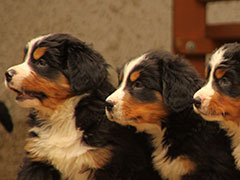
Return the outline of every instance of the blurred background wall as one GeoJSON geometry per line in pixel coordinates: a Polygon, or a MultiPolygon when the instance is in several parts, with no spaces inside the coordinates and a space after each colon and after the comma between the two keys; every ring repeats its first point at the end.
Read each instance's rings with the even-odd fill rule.
{"type": "MultiPolygon", "coordinates": [[[[8,134],[0,125],[0,180],[10,180],[15,179],[17,170],[22,161],[24,154],[23,150],[28,127],[26,125],[27,110],[21,108],[16,105],[14,101],[14,96],[5,89],[3,81],[4,77],[3,75],[7,68],[22,61],[23,48],[28,41],[37,36],[50,33],[69,33],[78,38],[92,45],[94,49],[101,53],[112,67],[110,70],[111,74],[111,79],[116,85],[116,75],[114,71],[116,67],[120,66],[123,62],[144,52],[153,49],[164,49],[170,51],[172,50],[172,14],[173,0],[73,0],[0,0],[0,100],[4,101],[8,107],[13,118],[15,128],[12,134],[8,134]]],[[[209,12],[207,19],[211,23],[225,21],[234,21],[240,17],[239,3],[220,2],[216,6],[213,2],[208,6],[209,12]],[[222,10],[227,6],[230,7],[228,12],[223,16],[222,10]]]]}

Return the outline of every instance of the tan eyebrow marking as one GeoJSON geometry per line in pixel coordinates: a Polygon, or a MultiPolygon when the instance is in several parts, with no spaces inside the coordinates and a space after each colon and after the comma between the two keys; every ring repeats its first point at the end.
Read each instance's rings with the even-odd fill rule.
{"type": "Polygon", "coordinates": [[[227,69],[218,69],[215,71],[215,75],[217,79],[219,79],[224,76],[224,74],[229,70],[227,69]]]}
{"type": "Polygon", "coordinates": [[[45,53],[47,49],[47,47],[40,47],[36,49],[33,54],[33,58],[36,60],[39,60],[45,53]]]}
{"type": "Polygon", "coordinates": [[[130,77],[131,82],[132,82],[136,81],[139,77],[140,75],[140,71],[136,71],[132,73],[130,77]]]}

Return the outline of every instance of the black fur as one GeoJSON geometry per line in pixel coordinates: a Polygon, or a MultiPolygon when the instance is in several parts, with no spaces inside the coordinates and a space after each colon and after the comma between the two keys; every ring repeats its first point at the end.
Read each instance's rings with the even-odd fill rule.
{"type": "Polygon", "coordinates": [[[167,153],[168,158],[172,159],[184,154],[197,164],[196,170],[190,174],[182,177],[182,180],[204,180],[208,179],[215,180],[221,180],[240,179],[240,172],[235,169],[234,160],[231,154],[231,147],[229,138],[226,136],[226,132],[220,129],[216,123],[206,122],[198,115],[194,113],[192,105],[192,98],[195,92],[204,84],[194,69],[191,67],[184,61],[178,57],[162,52],[157,52],[158,62],[160,75],[159,77],[162,82],[162,89],[159,91],[162,92],[163,98],[169,112],[168,116],[164,119],[162,125],[164,129],[166,126],[166,132],[164,138],[164,146],[170,146],[167,153]]]}
{"type": "Polygon", "coordinates": [[[57,170],[51,165],[45,163],[39,162],[33,162],[29,159],[25,159],[24,161],[24,165],[20,168],[23,169],[19,172],[18,176],[18,180],[55,180],[61,180],[61,175],[59,171],[57,170]]]}
{"type": "MultiPolygon", "coordinates": [[[[89,95],[79,101],[75,108],[75,116],[76,132],[80,129],[84,131],[81,141],[91,147],[101,147],[112,146],[113,157],[102,167],[98,169],[86,169],[96,173],[90,175],[89,179],[93,178],[97,180],[133,180],[160,179],[158,173],[153,170],[151,159],[151,146],[146,142],[149,137],[145,134],[136,134],[134,128],[126,127],[121,126],[108,120],[105,114],[105,98],[115,90],[108,79],[107,65],[101,55],[89,47],[81,41],[67,34],[55,34],[48,37],[39,43],[35,44],[35,49],[38,47],[49,47],[43,57],[40,66],[33,59],[29,65],[40,75],[50,80],[54,80],[60,72],[68,79],[72,92],[75,96],[87,93],[89,95]]],[[[45,162],[35,162],[27,157],[18,175],[18,180],[56,180],[61,179],[61,172],[54,167],[51,163],[45,162]]],[[[36,110],[30,114],[30,126],[35,127],[41,127],[48,120],[38,118],[36,110]]],[[[34,132],[30,132],[30,138],[39,138],[38,134],[34,132]]]]}
{"type": "Polygon", "coordinates": [[[12,132],[13,130],[13,126],[12,119],[7,107],[6,106],[3,102],[0,102],[0,122],[3,126],[8,132],[12,132]]]}
{"type": "Polygon", "coordinates": [[[214,76],[214,81],[213,86],[214,86],[222,93],[230,97],[236,98],[240,96],[240,82],[239,78],[240,74],[240,60],[239,62],[240,56],[240,44],[238,43],[229,43],[223,45],[223,50],[225,51],[223,55],[223,58],[227,61],[224,61],[220,63],[215,71],[219,68],[223,69],[227,69],[228,71],[219,79],[215,77],[214,76]]]}
{"type": "MultiPolygon", "coordinates": [[[[181,177],[181,180],[235,180],[240,179],[240,172],[235,168],[234,159],[231,154],[232,151],[230,141],[224,130],[220,129],[217,123],[209,122],[204,121],[202,118],[193,111],[193,96],[196,91],[201,88],[203,82],[197,73],[187,62],[176,56],[164,51],[153,51],[145,54],[144,59],[138,64],[136,64],[132,71],[140,71],[141,74],[136,81],[132,82],[128,80],[124,87],[124,91],[127,90],[134,98],[143,103],[153,103],[158,100],[156,96],[155,97],[156,91],[160,93],[163,99],[163,102],[167,109],[167,115],[160,118],[161,126],[162,129],[166,129],[162,141],[163,147],[168,147],[166,155],[166,159],[173,160],[178,157],[185,157],[196,165],[195,166],[194,170],[187,174],[181,177]]],[[[154,138],[158,135],[154,134],[154,138]]]]}

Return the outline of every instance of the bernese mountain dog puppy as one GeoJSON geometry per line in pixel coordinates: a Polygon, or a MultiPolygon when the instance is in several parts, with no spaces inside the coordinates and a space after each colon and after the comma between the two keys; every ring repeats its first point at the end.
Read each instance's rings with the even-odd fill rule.
{"type": "Polygon", "coordinates": [[[107,65],[102,56],[83,42],[72,36],[67,34],[51,34],[32,39],[26,46],[24,50],[24,63],[9,68],[5,74],[7,87],[16,94],[16,101],[20,106],[31,109],[30,118],[29,123],[31,127],[25,148],[26,152],[26,157],[18,175],[18,180],[84,180],[88,179],[103,180],[121,180],[160,179],[159,174],[152,168],[151,152],[148,144],[143,142],[142,138],[148,138],[143,134],[136,134],[134,129],[121,126],[108,120],[105,114],[105,99],[114,89],[108,79],[107,65]]]}
{"type": "Polygon", "coordinates": [[[217,123],[204,121],[198,114],[194,113],[193,106],[193,94],[204,84],[196,72],[185,60],[164,51],[151,51],[131,60],[123,65],[119,72],[119,88],[106,99],[106,112],[109,119],[124,125],[130,125],[135,127],[140,132],[144,131],[152,136],[152,143],[154,147],[153,158],[153,163],[155,168],[164,179],[171,180],[221,180],[240,179],[240,172],[234,167],[234,159],[231,154],[230,142],[229,138],[225,135],[225,131],[219,128],[217,123]]]}
{"type": "Polygon", "coordinates": [[[8,132],[12,132],[13,130],[13,124],[12,119],[7,107],[4,103],[5,102],[0,101],[0,122],[3,126],[8,132]]]}
{"type": "Polygon", "coordinates": [[[227,134],[231,139],[232,150],[233,149],[232,153],[234,157],[237,168],[240,169],[240,125],[239,127],[240,119],[240,55],[240,43],[230,43],[224,45],[215,51],[212,55],[206,67],[206,78],[207,82],[201,89],[194,94],[194,107],[195,111],[208,121],[215,121],[219,122],[220,126],[227,131],[227,134]]]}

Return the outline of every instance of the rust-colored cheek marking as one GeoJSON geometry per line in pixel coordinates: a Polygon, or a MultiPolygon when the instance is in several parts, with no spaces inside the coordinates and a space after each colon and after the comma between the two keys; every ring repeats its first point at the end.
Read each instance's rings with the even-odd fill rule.
{"type": "Polygon", "coordinates": [[[133,98],[128,92],[124,92],[126,93],[123,100],[123,105],[122,109],[124,117],[127,121],[134,121],[134,123],[140,123],[138,124],[145,123],[156,124],[160,126],[161,126],[161,124],[160,120],[167,115],[167,109],[164,104],[162,96],[157,92],[156,91],[157,100],[151,103],[145,103],[133,98]]]}
{"type": "Polygon", "coordinates": [[[130,79],[132,83],[133,82],[137,80],[140,76],[140,71],[136,71],[134,72],[130,75],[130,79]]]}
{"type": "Polygon", "coordinates": [[[218,79],[222,78],[224,75],[228,70],[229,69],[217,69],[215,72],[215,77],[218,79]]]}
{"type": "Polygon", "coordinates": [[[45,53],[47,49],[47,47],[40,47],[36,49],[33,54],[33,58],[36,60],[39,60],[45,53]]]}
{"type": "Polygon", "coordinates": [[[225,120],[233,121],[237,123],[240,123],[240,98],[233,98],[220,93],[217,91],[216,90],[214,94],[212,97],[208,106],[208,110],[209,114],[217,115],[221,115],[223,116],[225,120]]]}
{"type": "Polygon", "coordinates": [[[57,108],[57,104],[58,105],[65,100],[70,97],[73,96],[70,86],[65,76],[60,73],[58,79],[54,80],[49,80],[42,77],[38,75],[34,72],[32,72],[30,76],[24,79],[22,84],[22,88],[26,91],[42,92],[43,93],[47,96],[46,98],[42,100],[42,106],[49,108],[53,110],[57,108]]]}

